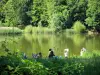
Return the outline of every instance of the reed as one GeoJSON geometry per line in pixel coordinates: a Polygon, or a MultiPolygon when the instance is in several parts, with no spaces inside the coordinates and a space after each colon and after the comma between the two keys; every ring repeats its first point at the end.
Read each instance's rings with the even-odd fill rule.
{"type": "Polygon", "coordinates": [[[33,27],[30,25],[29,25],[25,27],[24,32],[25,33],[40,34],[43,33],[54,33],[55,31],[55,29],[46,27],[33,27]]]}
{"type": "Polygon", "coordinates": [[[21,34],[22,32],[22,30],[16,27],[0,27],[0,34],[21,34]]]}

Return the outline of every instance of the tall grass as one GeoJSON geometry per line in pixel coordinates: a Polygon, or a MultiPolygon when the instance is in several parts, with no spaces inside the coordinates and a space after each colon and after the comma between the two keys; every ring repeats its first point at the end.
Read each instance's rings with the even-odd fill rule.
{"type": "Polygon", "coordinates": [[[18,34],[22,33],[22,30],[16,27],[0,27],[0,34],[18,34]]]}
{"type": "Polygon", "coordinates": [[[42,33],[51,33],[55,32],[55,29],[51,28],[53,29],[46,27],[33,27],[30,25],[28,26],[26,26],[24,30],[25,33],[33,33],[31,34],[39,33],[37,34],[42,33]]]}
{"type": "Polygon", "coordinates": [[[96,57],[100,56],[100,54],[98,50],[94,50],[91,52],[87,52],[89,51],[84,52],[84,53],[82,57],[83,58],[89,58],[96,57]]]}
{"type": "Polygon", "coordinates": [[[32,29],[32,33],[52,33],[56,30],[46,27],[33,27],[32,29]]]}
{"type": "Polygon", "coordinates": [[[74,29],[67,29],[64,31],[68,34],[74,34],[75,33],[74,29]]]}

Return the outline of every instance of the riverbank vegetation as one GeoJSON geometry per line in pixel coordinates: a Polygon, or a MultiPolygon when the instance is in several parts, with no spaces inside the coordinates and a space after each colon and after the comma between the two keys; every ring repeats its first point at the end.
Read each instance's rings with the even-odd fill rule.
{"type": "Polygon", "coordinates": [[[59,57],[50,58],[52,59],[48,58],[36,58],[38,59],[32,58],[27,58],[27,59],[23,57],[23,54],[21,53],[17,50],[18,51],[15,51],[11,53],[10,54],[8,50],[7,52],[6,50],[7,54],[6,56],[0,56],[0,74],[3,75],[13,74],[14,75],[21,75],[19,74],[25,75],[23,74],[34,75],[32,74],[37,75],[67,75],[65,74],[72,75],[99,75],[100,73],[100,69],[99,71],[100,65],[99,66],[100,61],[100,54],[97,53],[99,52],[93,52],[88,55],[90,56],[85,56],[85,55],[82,57],[78,56],[74,56],[67,58],[57,56],[59,57]]]}
{"type": "Polygon", "coordinates": [[[25,27],[24,32],[25,33],[34,33],[32,34],[39,33],[37,34],[42,33],[54,33],[55,31],[55,29],[54,28],[42,27],[38,26],[40,27],[34,27],[31,25],[29,25],[25,27]]]}
{"type": "Polygon", "coordinates": [[[4,34],[2,35],[7,34],[21,34],[22,32],[22,30],[16,27],[0,27],[0,34],[4,34]]]}
{"type": "Polygon", "coordinates": [[[21,25],[24,26],[31,25],[36,27],[40,26],[44,27],[48,27],[48,29],[53,28],[58,32],[65,29],[71,29],[76,22],[79,21],[83,24],[86,29],[94,32],[100,32],[100,14],[100,1],[98,0],[58,0],[60,1],[56,0],[16,0],[18,1],[12,0],[1,0],[0,3],[0,26],[17,26],[21,25]]]}

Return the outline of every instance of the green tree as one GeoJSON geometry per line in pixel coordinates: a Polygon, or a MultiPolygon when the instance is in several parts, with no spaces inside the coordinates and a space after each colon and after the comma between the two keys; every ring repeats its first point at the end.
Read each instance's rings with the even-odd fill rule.
{"type": "Polygon", "coordinates": [[[47,2],[47,12],[49,19],[48,18],[49,26],[52,27],[58,28],[62,29],[71,28],[74,22],[78,20],[79,20],[84,23],[86,16],[87,1],[88,0],[73,0],[75,1],[71,0],[58,0],[60,1],[56,0],[51,0],[53,1],[49,0],[47,2]]]}
{"type": "Polygon", "coordinates": [[[28,24],[27,21],[28,21],[28,17],[27,13],[28,9],[27,10],[28,6],[27,8],[27,2],[29,1],[25,0],[9,0],[5,5],[3,9],[5,16],[5,22],[7,26],[11,26],[14,25],[15,26],[19,24],[25,24],[23,25],[28,24]]]}
{"type": "Polygon", "coordinates": [[[68,16],[66,20],[66,23],[65,23],[69,29],[71,26],[72,26],[75,21],[79,20],[84,23],[86,16],[87,0],[66,0],[67,7],[66,12],[68,16]]]}
{"type": "Polygon", "coordinates": [[[33,0],[33,3],[31,8],[32,8],[30,12],[31,19],[32,17],[31,23],[33,26],[37,26],[40,25],[45,26],[47,22],[46,21],[47,17],[46,16],[46,11],[45,13],[46,10],[44,2],[44,0],[33,0]]]}
{"type": "MultiPolygon", "coordinates": [[[[88,0],[88,8],[86,12],[86,16],[87,16],[86,20],[86,24],[90,27],[94,28],[100,28],[100,0],[88,0]]],[[[100,30],[100,29],[99,29],[99,30],[100,30]]]]}
{"type": "Polygon", "coordinates": [[[0,3],[0,21],[1,25],[0,23],[1,26],[4,21],[5,19],[5,16],[3,12],[3,8],[7,2],[9,0],[1,0],[0,3]]]}
{"type": "Polygon", "coordinates": [[[90,28],[95,28],[95,29],[100,31],[100,1],[98,0],[1,0],[0,3],[0,23],[2,23],[7,26],[12,26],[23,25],[27,25],[32,24],[34,26],[41,26],[45,27],[54,28],[60,30],[68,28],[71,28],[75,21],[76,22],[78,20],[82,22],[85,25],[90,28]]]}

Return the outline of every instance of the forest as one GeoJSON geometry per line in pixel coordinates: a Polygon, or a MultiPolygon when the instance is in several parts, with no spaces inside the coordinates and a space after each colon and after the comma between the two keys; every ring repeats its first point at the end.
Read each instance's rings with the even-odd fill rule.
{"type": "Polygon", "coordinates": [[[17,27],[21,25],[24,26],[31,25],[37,27],[39,26],[53,28],[61,30],[68,29],[69,29],[73,28],[73,24],[77,21],[81,22],[87,29],[92,30],[94,29],[95,30],[99,32],[100,32],[100,0],[0,0],[0,26],[3,27],[5,26],[10,27],[12,26],[17,27]]]}
{"type": "Polygon", "coordinates": [[[0,0],[0,75],[100,75],[100,0],[0,0]]]}

